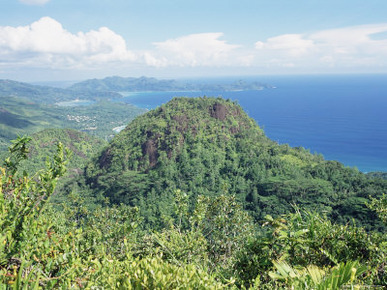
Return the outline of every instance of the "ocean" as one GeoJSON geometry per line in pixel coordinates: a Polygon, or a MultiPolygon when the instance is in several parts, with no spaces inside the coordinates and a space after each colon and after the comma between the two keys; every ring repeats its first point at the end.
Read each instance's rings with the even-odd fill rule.
{"type": "MultiPolygon", "coordinates": [[[[306,76],[267,76],[231,78],[234,80],[259,81],[276,87],[259,91],[213,92],[157,92],[123,93],[126,102],[145,108],[151,109],[169,101],[174,96],[219,96],[236,100],[244,109],[264,130],[267,136],[281,144],[286,143],[293,147],[300,146],[307,148],[313,153],[320,153],[328,160],[337,160],[350,167],[355,167],[364,172],[381,171],[387,172],[387,75],[310,75],[306,76]]],[[[225,82],[229,79],[212,79],[211,82],[225,82]]]]}

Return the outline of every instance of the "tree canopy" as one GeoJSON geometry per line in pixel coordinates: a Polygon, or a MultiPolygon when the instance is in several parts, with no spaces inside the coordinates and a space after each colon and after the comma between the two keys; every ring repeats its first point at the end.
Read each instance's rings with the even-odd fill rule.
{"type": "Polygon", "coordinates": [[[384,226],[380,223],[375,223],[375,214],[364,205],[370,196],[379,197],[387,190],[387,182],[380,179],[372,179],[355,169],[346,167],[337,161],[325,161],[322,156],[311,153],[303,148],[292,148],[287,145],[280,145],[267,138],[261,128],[242,109],[236,102],[219,98],[204,98],[177,98],[135,119],[96,157],[87,166],[85,172],[86,183],[98,194],[102,194],[118,205],[122,203],[133,206],[139,206],[143,216],[151,225],[154,221],[163,223],[163,217],[170,216],[174,190],[181,190],[187,193],[191,201],[190,207],[198,195],[215,197],[224,194],[234,195],[241,204],[249,211],[256,221],[262,221],[266,214],[276,216],[290,212],[295,205],[323,213],[333,220],[346,223],[354,219],[358,223],[368,228],[380,228],[384,226]]]}

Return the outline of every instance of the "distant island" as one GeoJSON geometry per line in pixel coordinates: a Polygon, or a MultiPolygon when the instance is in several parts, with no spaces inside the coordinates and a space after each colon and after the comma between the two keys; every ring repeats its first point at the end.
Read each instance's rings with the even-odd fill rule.
{"type": "Polygon", "coordinates": [[[230,81],[229,83],[203,82],[186,82],[174,80],[161,80],[151,77],[138,77],[140,78],[112,76],[101,79],[91,79],[76,83],[66,88],[58,88],[58,87],[35,85],[27,83],[10,80],[0,80],[0,98],[8,97],[16,97],[43,104],[52,104],[77,100],[93,100],[93,101],[113,99],[121,97],[120,92],[143,92],[147,91],[162,92],[187,92],[191,91],[204,92],[246,91],[251,90],[262,90],[268,88],[274,88],[273,86],[257,81],[250,82],[243,80],[230,81]]]}
{"type": "Polygon", "coordinates": [[[114,92],[132,92],[155,91],[169,91],[178,92],[197,91],[201,92],[210,91],[234,91],[261,90],[267,88],[273,88],[273,86],[257,81],[249,82],[242,80],[231,81],[230,83],[223,83],[221,84],[213,82],[186,82],[174,80],[159,80],[155,78],[143,77],[138,78],[128,77],[126,78],[122,77],[115,76],[102,79],[92,79],[77,83],[69,87],[69,89],[75,91],[114,92]]]}

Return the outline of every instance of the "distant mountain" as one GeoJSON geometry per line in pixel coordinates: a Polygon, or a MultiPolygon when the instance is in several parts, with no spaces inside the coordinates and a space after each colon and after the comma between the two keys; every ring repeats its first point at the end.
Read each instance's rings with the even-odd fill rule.
{"type": "Polygon", "coordinates": [[[258,82],[248,82],[240,80],[234,82],[221,84],[209,83],[192,83],[173,80],[159,80],[155,78],[142,77],[138,78],[134,78],[130,77],[126,78],[116,76],[112,77],[108,77],[103,79],[93,79],[84,81],[70,86],[69,89],[77,91],[100,91],[117,92],[156,91],[219,91],[251,90],[260,90],[264,88],[269,88],[272,86],[258,82]]]}
{"type": "Polygon", "coordinates": [[[332,219],[345,223],[355,218],[357,222],[369,227],[377,227],[374,214],[364,205],[369,196],[376,196],[387,191],[387,181],[371,179],[359,171],[346,167],[335,161],[326,161],[319,155],[313,155],[303,148],[292,148],[287,145],[279,145],[266,137],[254,120],[248,117],[241,107],[232,101],[219,98],[174,98],[172,101],[135,119],[113,139],[107,148],[88,165],[85,171],[86,181],[94,191],[96,196],[105,195],[113,202],[139,206],[145,219],[150,224],[156,224],[167,220],[173,210],[174,191],[178,189],[188,194],[192,203],[198,195],[215,196],[222,194],[233,194],[258,221],[268,214],[276,216],[292,211],[294,205],[327,214],[332,219]]]}
{"type": "Polygon", "coordinates": [[[94,100],[120,97],[121,96],[113,92],[91,91],[87,91],[83,92],[79,91],[74,92],[73,90],[57,88],[46,86],[33,85],[27,83],[14,81],[10,80],[0,80],[0,98],[10,98],[10,97],[22,99],[38,103],[51,104],[64,101],[68,101],[76,99],[81,99],[94,100]]]}
{"type": "Polygon", "coordinates": [[[46,86],[58,88],[65,89],[74,84],[80,81],[42,81],[38,82],[34,82],[30,84],[42,86],[46,86]]]}
{"type": "Polygon", "coordinates": [[[366,174],[368,175],[366,176],[369,176],[371,178],[377,178],[386,179],[387,181],[387,172],[370,172],[366,174]]]}
{"type": "Polygon", "coordinates": [[[77,83],[69,87],[69,89],[77,91],[115,91],[113,92],[122,91],[161,91],[170,90],[171,88],[184,89],[184,84],[181,84],[174,80],[158,80],[154,78],[149,78],[145,77],[135,78],[130,77],[126,78],[115,76],[113,77],[109,77],[102,79],[92,79],[77,83]]]}
{"type": "Polygon", "coordinates": [[[61,88],[48,86],[36,85],[9,80],[0,80],[0,98],[7,97],[18,98],[38,103],[50,104],[77,99],[88,100],[97,100],[116,99],[122,96],[117,92],[164,91],[204,91],[202,92],[216,91],[260,90],[266,88],[271,88],[271,86],[257,81],[249,82],[242,80],[222,84],[209,82],[205,83],[196,83],[184,82],[173,80],[159,80],[155,78],[142,77],[138,78],[113,76],[102,79],[91,79],[74,84],[67,88],[61,88]]]}

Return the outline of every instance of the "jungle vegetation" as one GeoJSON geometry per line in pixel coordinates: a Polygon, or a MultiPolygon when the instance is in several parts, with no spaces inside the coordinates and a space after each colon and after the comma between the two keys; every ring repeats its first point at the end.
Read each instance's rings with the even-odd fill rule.
{"type": "Polygon", "coordinates": [[[225,288],[276,289],[325,289],[373,287],[387,287],[386,180],[369,176],[301,148],[292,148],[272,142],[251,118],[234,102],[217,98],[176,98],[170,102],[135,119],[108,144],[68,131],[45,131],[38,140],[52,140],[49,151],[28,137],[20,137],[12,142],[0,170],[0,284],[2,288],[25,289],[77,288],[138,289],[220,289],[225,288]],[[63,180],[63,176],[77,164],[85,167],[82,173],[63,180]],[[91,151],[93,144],[97,144],[91,158],[71,163],[71,159],[91,151]],[[44,164],[38,159],[33,167],[29,162],[35,155],[47,157],[44,164]],[[60,191],[54,190],[61,181],[60,191]]]}
{"type": "Polygon", "coordinates": [[[323,213],[333,221],[344,224],[353,222],[368,229],[385,229],[384,225],[376,220],[376,215],[365,204],[369,197],[379,198],[387,189],[387,182],[379,178],[369,178],[364,174],[355,169],[346,167],[337,161],[325,161],[321,155],[312,154],[303,148],[292,148],[287,145],[280,145],[267,138],[261,128],[242,109],[239,105],[229,100],[205,98],[176,98],[164,105],[137,118],[112,140],[108,146],[87,165],[85,172],[86,183],[95,191],[108,198],[112,203],[138,206],[142,215],[151,227],[164,227],[168,222],[172,208],[175,190],[181,190],[189,196],[191,208],[199,195],[214,197],[222,194],[235,196],[236,200],[246,209],[256,222],[262,221],[267,214],[278,216],[292,211],[295,205],[302,208],[323,213]]]}

